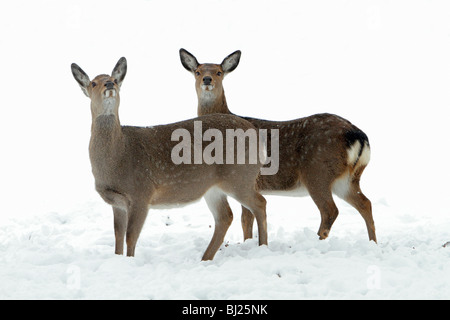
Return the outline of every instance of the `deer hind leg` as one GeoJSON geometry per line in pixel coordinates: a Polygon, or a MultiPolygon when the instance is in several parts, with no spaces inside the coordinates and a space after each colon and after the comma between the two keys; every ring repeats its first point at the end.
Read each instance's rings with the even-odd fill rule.
{"type": "Polygon", "coordinates": [[[123,209],[117,207],[113,207],[114,219],[115,242],[115,254],[122,255],[123,255],[124,245],[125,234],[127,229],[127,212],[123,209]]]}
{"type": "Polygon", "coordinates": [[[226,195],[220,190],[216,188],[212,188],[206,193],[204,197],[206,202],[214,217],[215,221],[215,226],[214,233],[209,245],[204,254],[202,258],[203,261],[208,260],[212,260],[218,250],[222,244],[226,233],[233,220],[233,215],[227,200],[226,195]]]}
{"type": "Polygon", "coordinates": [[[241,221],[244,237],[244,241],[253,237],[253,225],[255,217],[254,216],[250,210],[243,206],[242,205],[242,210],[241,221]]]}
{"type": "Polygon", "coordinates": [[[365,221],[367,228],[369,240],[377,242],[375,230],[375,224],[373,219],[371,202],[362,192],[360,188],[360,177],[364,168],[363,166],[356,171],[354,175],[350,181],[349,190],[347,194],[344,198],[345,202],[346,201],[356,209],[357,209],[365,221]]]}
{"type": "MultiPolygon", "coordinates": [[[[360,191],[356,191],[356,185],[355,190],[350,192],[345,200],[351,205],[358,210],[361,215],[365,221],[367,228],[369,240],[377,242],[375,230],[375,226],[372,214],[372,209],[370,200],[360,191]]],[[[357,188],[359,189],[359,185],[357,188]]]]}
{"type": "Polygon", "coordinates": [[[136,244],[146,219],[148,211],[148,207],[144,204],[140,204],[132,203],[128,211],[128,220],[126,234],[127,252],[127,256],[134,256],[136,244]]]}

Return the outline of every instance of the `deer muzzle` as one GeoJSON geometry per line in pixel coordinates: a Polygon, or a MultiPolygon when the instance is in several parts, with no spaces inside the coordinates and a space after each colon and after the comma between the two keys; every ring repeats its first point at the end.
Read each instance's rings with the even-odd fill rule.
{"type": "Polygon", "coordinates": [[[104,94],[105,98],[111,98],[109,97],[115,98],[116,96],[116,91],[113,87],[113,89],[108,89],[104,91],[104,94]]]}

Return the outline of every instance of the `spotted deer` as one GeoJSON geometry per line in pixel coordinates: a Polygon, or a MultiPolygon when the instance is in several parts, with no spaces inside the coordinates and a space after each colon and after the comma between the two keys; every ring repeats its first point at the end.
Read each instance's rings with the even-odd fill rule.
{"type": "Polygon", "coordinates": [[[183,206],[204,197],[215,219],[215,230],[210,243],[203,256],[202,260],[211,260],[223,242],[226,232],[232,221],[232,214],[226,196],[231,196],[256,216],[259,230],[259,245],[267,245],[266,201],[256,190],[256,180],[262,164],[258,163],[254,164],[175,164],[170,156],[176,143],[172,135],[175,130],[183,129],[190,133],[194,131],[195,121],[201,121],[203,131],[213,129],[224,133],[228,128],[247,130],[256,128],[247,121],[231,115],[207,115],[192,119],[171,124],[148,127],[121,126],[118,113],[120,100],[119,92],[127,70],[127,62],[125,58],[120,58],[110,75],[102,74],[97,76],[91,81],[86,73],[76,64],[71,65],[72,73],[85,95],[90,98],[92,119],[89,153],[96,190],[107,204],[112,205],[114,217],[115,254],[123,254],[125,235],[127,247],[127,256],[134,256],[136,243],[145,221],[149,208],[166,208],[183,206]]]}
{"type": "MultiPolygon", "coordinates": [[[[241,117],[252,123],[258,129],[271,129],[279,129],[279,171],[273,175],[261,175],[257,181],[258,189],[263,194],[270,195],[311,196],[321,213],[321,222],[318,232],[320,239],[324,239],[328,237],[331,227],[338,215],[338,209],[332,197],[333,193],[344,200],[357,209],[365,221],[367,227],[369,239],[376,242],[375,228],[370,200],[363,194],[360,188],[360,178],[370,159],[370,147],[367,135],[347,120],[332,114],[317,114],[289,121],[272,121],[246,117],[241,117]]],[[[237,51],[226,57],[221,64],[198,63],[196,57],[184,49],[179,50],[182,65],[194,75],[198,102],[197,112],[199,116],[214,113],[233,114],[228,107],[223,88],[223,78],[237,67],[240,60],[241,52],[237,51]]],[[[241,220],[245,240],[252,237],[253,216],[243,207],[241,220]]]]}

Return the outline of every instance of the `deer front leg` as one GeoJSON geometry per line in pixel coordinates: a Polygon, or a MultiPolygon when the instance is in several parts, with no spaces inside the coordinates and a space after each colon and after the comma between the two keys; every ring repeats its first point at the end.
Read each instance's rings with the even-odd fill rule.
{"type": "Polygon", "coordinates": [[[246,208],[242,205],[242,210],[241,221],[244,237],[244,241],[253,237],[253,225],[255,217],[254,216],[251,211],[246,208]]]}
{"type": "Polygon", "coordinates": [[[268,245],[267,223],[266,208],[266,201],[264,197],[258,193],[255,192],[254,194],[252,206],[250,207],[251,211],[256,219],[258,228],[259,245],[268,245]]]}
{"type": "Polygon", "coordinates": [[[115,242],[115,254],[122,255],[123,255],[124,243],[125,235],[127,228],[127,212],[123,209],[117,207],[113,207],[114,219],[115,242]]]}
{"type": "Polygon", "coordinates": [[[127,256],[134,256],[136,244],[143,226],[148,212],[148,208],[146,205],[138,204],[132,204],[128,211],[128,219],[126,235],[127,251],[127,256]]]}
{"type": "MultiPolygon", "coordinates": [[[[259,245],[267,245],[268,243],[267,229],[266,212],[266,201],[264,197],[255,191],[250,188],[246,191],[241,190],[241,192],[232,196],[237,200],[241,205],[246,207],[256,219],[258,227],[259,245]]],[[[244,227],[244,238],[245,236],[245,232],[250,230],[248,226],[246,231],[244,227]]]]}

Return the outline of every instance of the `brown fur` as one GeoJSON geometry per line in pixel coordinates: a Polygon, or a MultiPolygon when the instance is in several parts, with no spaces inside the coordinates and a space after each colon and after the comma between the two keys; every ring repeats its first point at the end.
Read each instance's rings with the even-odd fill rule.
{"type": "Polygon", "coordinates": [[[185,128],[192,134],[195,120],[202,120],[202,129],[214,128],[220,130],[225,137],[225,129],[256,129],[248,122],[232,115],[208,115],[172,124],[145,128],[120,125],[118,110],[120,100],[119,93],[120,87],[126,72],[126,60],[121,57],[111,75],[100,75],[91,81],[85,73],[76,64],[72,64],[72,73],[84,92],[91,100],[92,124],[89,152],[96,189],[102,198],[113,207],[116,244],[115,254],[123,254],[123,245],[126,235],[127,255],[134,256],[136,243],[146,218],[148,209],[154,206],[172,207],[184,205],[204,197],[215,218],[215,229],[213,237],[202,259],[211,261],[222,243],[226,232],[232,220],[232,214],[225,196],[230,195],[255,214],[258,224],[260,245],[267,244],[267,232],[265,206],[265,200],[256,190],[255,182],[261,168],[260,164],[221,165],[215,164],[174,164],[171,158],[171,151],[178,141],[171,141],[172,132],[179,128],[185,128]]]}
{"type": "MultiPolygon", "coordinates": [[[[261,175],[257,182],[259,191],[267,194],[278,192],[282,195],[300,188],[306,189],[320,211],[322,219],[318,234],[322,240],[328,237],[332,225],[338,215],[338,211],[332,196],[333,191],[358,210],[366,222],[369,238],[376,242],[375,226],[373,220],[370,200],[363,195],[360,189],[359,183],[361,175],[369,160],[370,148],[367,136],[355,126],[348,121],[338,116],[330,114],[318,114],[290,121],[272,121],[243,117],[259,129],[279,129],[279,171],[274,175],[261,175]]],[[[231,71],[236,68],[240,57],[240,50],[225,58],[221,64],[199,64],[194,56],[182,48],[180,54],[182,65],[194,74],[196,81],[196,88],[198,99],[198,115],[218,113],[232,114],[227,104],[222,83],[225,73],[223,69],[224,65],[231,66],[231,71]],[[202,88],[204,77],[211,77],[214,88],[208,91],[202,88]]],[[[252,237],[253,216],[243,207],[242,224],[245,239],[252,237]]],[[[269,136],[267,150],[270,150],[270,130],[268,130],[269,136]]]]}

